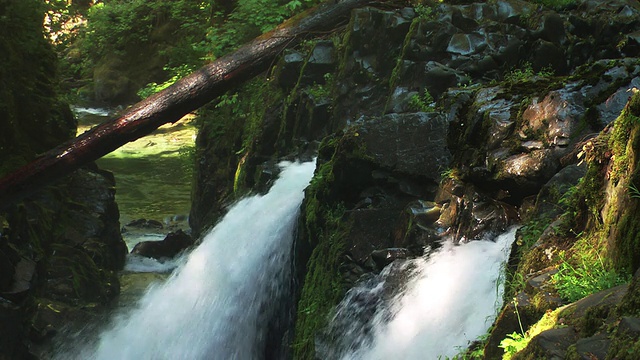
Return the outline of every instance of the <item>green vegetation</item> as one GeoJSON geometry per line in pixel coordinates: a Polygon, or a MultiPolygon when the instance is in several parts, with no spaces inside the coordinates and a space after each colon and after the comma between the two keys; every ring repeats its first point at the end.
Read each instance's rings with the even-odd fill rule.
{"type": "Polygon", "coordinates": [[[238,0],[235,8],[232,12],[214,11],[213,16],[214,22],[220,25],[208,28],[205,47],[213,57],[218,57],[254,37],[270,30],[291,16],[321,2],[317,0],[292,0],[287,2],[266,0],[238,0]]]}
{"type": "Polygon", "coordinates": [[[542,69],[541,71],[535,72],[532,67],[531,63],[527,62],[522,64],[521,68],[515,68],[510,71],[504,75],[504,81],[512,83],[516,83],[529,81],[536,77],[546,77],[553,76],[553,71],[548,69],[542,69]]]}
{"type": "Polygon", "coordinates": [[[435,111],[435,102],[432,96],[425,87],[423,94],[415,94],[410,98],[409,102],[409,106],[411,110],[423,112],[431,112],[435,111]]]}
{"type": "Polygon", "coordinates": [[[432,6],[420,3],[414,6],[414,11],[415,9],[416,14],[420,19],[427,20],[433,20],[434,18],[434,13],[433,8],[432,6]]]}
{"type": "Polygon", "coordinates": [[[2,62],[0,69],[0,138],[0,176],[25,163],[37,154],[55,146],[73,136],[76,125],[67,105],[58,98],[57,82],[58,78],[56,54],[44,35],[42,23],[46,7],[39,1],[11,1],[0,6],[0,26],[3,34],[0,38],[0,51],[2,62]]]}
{"type": "Polygon", "coordinates": [[[302,252],[311,252],[297,312],[296,335],[293,344],[295,359],[315,359],[315,337],[321,329],[325,327],[332,311],[344,295],[347,287],[340,270],[343,261],[347,235],[351,227],[351,222],[346,215],[347,205],[341,199],[345,198],[341,191],[353,191],[353,186],[346,190],[345,184],[335,180],[347,177],[352,181],[357,182],[352,174],[346,174],[357,161],[368,161],[361,144],[358,140],[359,135],[356,128],[352,128],[341,136],[331,136],[324,139],[319,149],[319,166],[310,185],[306,190],[303,208],[303,239],[298,246],[306,248],[302,252]]]}
{"type": "Polygon", "coordinates": [[[594,247],[586,242],[580,241],[572,248],[574,256],[568,259],[563,251],[558,255],[562,261],[558,269],[558,273],[552,276],[553,283],[560,296],[567,301],[572,302],[576,301],[593,293],[613,287],[625,283],[629,281],[629,277],[618,273],[605,265],[602,252],[603,246],[594,247]]]}
{"type": "MultiPolygon", "coordinates": [[[[127,59],[138,56],[146,57],[146,62],[159,63],[159,68],[164,70],[164,80],[150,83],[138,91],[139,96],[146,97],[167,87],[205,62],[213,60],[236,48],[254,37],[272,29],[288,18],[320,2],[319,0],[299,0],[281,1],[259,0],[239,0],[231,2],[222,2],[211,0],[200,1],[146,0],[114,0],[106,2],[99,2],[87,8],[70,5],[66,2],[50,1],[50,33],[60,46],[59,51],[67,53],[64,59],[63,68],[67,76],[79,79],[91,78],[94,71],[106,61],[117,67],[117,58],[122,58],[124,62],[137,60],[127,59]],[[78,24],[73,22],[83,18],[87,20],[78,24]]],[[[142,68],[144,64],[131,64],[135,68],[142,68]]]]}
{"type": "Polygon", "coordinates": [[[515,332],[506,336],[508,337],[501,341],[500,345],[505,351],[502,360],[509,360],[517,353],[525,349],[531,340],[536,336],[544,331],[554,328],[558,322],[559,314],[564,310],[564,306],[553,311],[547,311],[543,317],[535,324],[530,327],[526,332],[520,333],[515,332]]]}

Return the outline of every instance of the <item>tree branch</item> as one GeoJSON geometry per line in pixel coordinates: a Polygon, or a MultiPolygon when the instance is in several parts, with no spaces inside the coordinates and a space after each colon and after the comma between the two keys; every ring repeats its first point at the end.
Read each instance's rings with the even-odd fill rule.
{"type": "Polygon", "coordinates": [[[274,30],[259,37],[246,44],[233,53],[226,55],[203,67],[164,90],[134,105],[118,118],[101,124],[71,140],[39,156],[32,162],[0,179],[0,208],[6,207],[23,196],[80,167],[103,156],[129,142],[149,134],[163,124],[175,122],[188,113],[197,109],[241,83],[265,71],[285,48],[296,44],[314,32],[327,31],[347,19],[352,9],[371,4],[372,0],[343,0],[337,3],[329,1],[283,23],[274,30]]]}

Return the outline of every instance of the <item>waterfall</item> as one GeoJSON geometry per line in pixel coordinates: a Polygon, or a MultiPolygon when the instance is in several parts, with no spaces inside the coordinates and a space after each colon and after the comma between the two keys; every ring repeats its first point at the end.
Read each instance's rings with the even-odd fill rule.
{"type": "Polygon", "coordinates": [[[470,343],[485,333],[493,322],[502,301],[503,285],[502,281],[503,265],[507,261],[517,228],[513,228],[491,241],[475,241],[455,246],[450,240],[429,257],[393,263],[377,276],[367,279],[349,291],[337,308],[328,328],[317,340],[318,358],[352,360],[398,359],[402,360],[451,358],[467,347],[470,343]],[[401,286],[401,292],[394,295],[391,288],[401,286]]]}
{"type": "Polygon", "coordinates": [[[77,355],[64,355],[59,358],[120,360],[129,359],[259,359],[263,357],[269,323],[275,315],[279,299],[289,297],[290,262],[293,232],[304,189],[308,184],[315,168],[315,162],[282,164],[283,171],[268,193],[247,198],[233,206],[219,224],[203,238],[201,245],[191,252],[166,283],[149,290],[134,310],[117,318],[107,331],[103,332],[95,344],[77,355]]]}

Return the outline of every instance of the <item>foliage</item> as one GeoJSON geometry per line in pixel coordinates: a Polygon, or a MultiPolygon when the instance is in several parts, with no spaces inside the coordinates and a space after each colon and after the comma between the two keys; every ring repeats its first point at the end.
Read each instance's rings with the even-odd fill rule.
{"type": "Polygon", "coordinates": [[[524,335],[516,332],[511,333],[513,334],[508,334],[506,338],[501,341],[499,346],[504,349],[505,353],[502,359],[511,359],[512,355],[524,349],[528,343],[528,342],[524,335]]]}
{"type": "Polygon", "coordinates": [[[433,112],[435,109],[433,96],[427,91],[426,87],[422,95],[418,94],[414,94],[409,100],[409,106],[412,110],[416,111],[427,112],[433,112]]]}
{"type": "Polygon", "coordinates": [[[414,8],[415,11],[417,16],[422,19],[428,20],[433,19],[434,15],[433,9],[431,6],[423,4],[417,4],[414,8]]]}
{"type": "Polygon", "coordinates": [[[521,82],[528,81],[532,80],[535,76],[542,77],[548,77],[553,75],[553,71],[548,69],[543,69],[539,72],[535,72],[532,67],[531,63],[527,62],[520,68],[511,69],[511,71],[504,75],[504,80],[508,82],[515,83],[521,82]]]}
{"type": "Polygon", "coordinates": [[[518,236],[516,242],[517,245],[522,247],[525,249],[532,247],[542,234],[544,230],[550,222],[548,218],[545,217],[533,218],[518,230],[518,236]]]}
{"type": "Polygon", "coordinates": [[[100,2],[90,7],[87,13],[87,24],[81,33],[79,44],[84,61],[80,73],[89,74],[97,62],[110,54],[124,55],[141,47],[156,46],[159,56],[163,56],[166,62],[164,68],[167,72],[168,80],[160,84],[150,83],[139,91],[140,96],[146,97],[169,86],[193,69],[199,67],[203,62],[215,59],[234,49],[254,37],[273,28],[289,17],[320,2],[319,0],[296,0],[284,1],[258,0],[237,0],[233,9],[224,9],[217,1],[211,0],[202,1],[142,0],[113,0],[108,2],[100,2]]]}
{"type": "Polygon", "coordinates": [[[573,302],[593,293],[613,287],[628,282],[628,278],[608,268],[603,260],[599,247],[593,246],[587,240],[580,239],[572,249],[574,253],[572,257],[568,258],[564,252],[560,252],[560,258],[562,262],[559,267],[558,272],[552,276],[553,283],[560,296],[569,302],[573,302]]]}
{"type": "Polygon", "coordinates": [[[66,0],[45,0],[45,13],[44,26],[47,33],[53,44],[63,48],[70,45],[77,35],[77,30],[81,22],[81,14],[84,12],[82,7],[78,7],[74,2],[66,0]]]}
{"type": "Polygon", "coordinates": [[[455,179],[460,179],[460,173],[458,169],[456,168],[448,168],[444,170],[443,170],[440,175],[442,179],[452,179],[457,180],[455,179]]]}
{"type": "Polygon", "coordinates": [[[503,360],[509,360],[518,352],[525,349],[526,347],[533,338],[544,331],[548,330],[555,327],[558,321],[558,315],[564,308],[564,306],[553,311],[548,310],[542,318],[537,323],[533,325],[525,332],[508,334],[506,338],[502,340],[499,346],[505,350],[503,357],[503,360]]]}
{"type": "Polygon", "coordinates": [[[270,30],[288,18],[320,2],[319,0],[291,0],[285,3],[269,0],[238,0],[235,9],[229,14],[219,11],[214,12],[212,22],[220,25],[210,27],[207,31],[205,42],[201,44],[207,54],[206,59],[211,60],[221,56],[254,37],[270,30]]]}
{"type": "Polygon", "coordinates": [[[164,82],[160,84],[153,82],[148,84],[144,87],[137,91],[137,95],[143,99],[148,97],[167,88],[172,85],[180,79],[185,76],[191,73],[194,69],[186,64],[181,65],[181,66],[174,68],[165,67],[164,69],[168,71],[172,75],[169,79],[164,82]]]}
{"type": "Polygon", "coordinates": [[[307,88],[306,90],[308,94],[317,100],[322,99],[330,98],[332,89],[334,84],[333,74],[327,73],[323,75],[325,83],[321,84],[314,83],[313,86],[307,88]]]}
{"type": "Polygon", "coordinates": [[[58,75],[56,67],[57,60],[55,53],[46,38],[43,28],[43,18],[46,8],[41,1],[5,1],[0,8],[0,27],[2,31],[0,38],[0,56],[2,63],[0,70],[0,132],[0,174],[10,171],[33,157],[36,153],[44,151],[66,140],[75,133],[75,122],[67,106],[57,98],[57,85],[58,75]]]}

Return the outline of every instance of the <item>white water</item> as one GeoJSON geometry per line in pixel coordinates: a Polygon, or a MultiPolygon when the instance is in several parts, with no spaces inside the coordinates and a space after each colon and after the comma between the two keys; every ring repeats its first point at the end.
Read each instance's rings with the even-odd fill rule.
{"type": "Polygon", "coordinates": [[[350,291],[340,305],[325,337],[330,339],[319,343],[321,357],[348,360],[360,359],[365,360],[385,359],[408,360],[450,358],[466,348],[470,343],[485,333],[493,322],[502,301],[503,285],[501,280],[503,264],[507,261],[511,244],[514,240],[516,228],[513,228],[493,241],[474,241],[456,247],[449,241],[427,259],[415,259],[395,267],[411,273],[411,278],[405,286],[406,290],[385,303],[383,299],[387,282],[394,281],[389,275],[394,272],[387,269],[381,275],[350,291]],[[374,308],[375,314],[363,322],[363,305],[374,308]]]}
{"type": "Polygon", "coordinates": [[[71,106],[72,111],[77,115],[86,115],[84,114],[95,115],[105,117],[107,117],[111,115],[114,111],[110,109],[104,108],[91,108],[75,106],[71,106]]]}
{"type": "Polygon", "coordinates": [[[286,292],[294,225],[303,196],[303,190],[308,184],[315,168],[314,162],[299,164],[287,164],[268,194],[245,199],[236,204],[223,219],[203,240],[202,244],[191,253],[186,261],[165,284],[150,290],[141,300],[136,310],[119,318],[99,339],[97,345],[74,356],[65,355],[60,358],[119,360],[160,359],[259,359],[265,339],[266,326],[278,297],[286,296],[286,292]]]}

